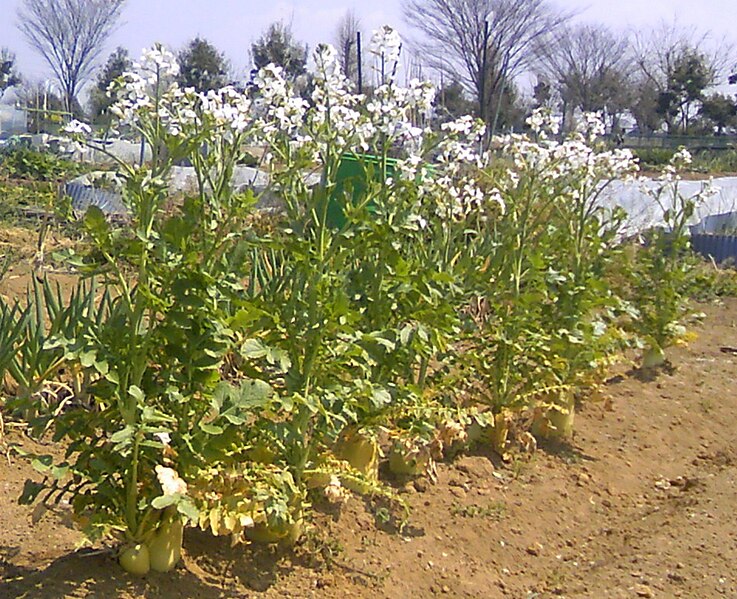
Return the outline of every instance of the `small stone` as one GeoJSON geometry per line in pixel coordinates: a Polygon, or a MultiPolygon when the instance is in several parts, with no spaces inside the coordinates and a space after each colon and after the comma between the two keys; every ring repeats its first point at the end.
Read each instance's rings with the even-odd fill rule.
{"type": "Polygon", "coordinates": [[[533,545],[531,545],[526,548],[526,552],[531,555],[535,556],[539,556],[543,548],[542,544],[536,543],[533,545]]]}
{"type": "Polygon", "coordinates": [[[413,483],[408,483],[400,490],[400,494],[412,494],[417,493],[417,490],[413,483]]]}
{"type": "Polygon", "coordinates": [[[450,593],[450,589],[447,585],[443,585],[441,588],[442,593],[446,593],[444,594],[450,593]]]}
{"type": "Polygon", "coordinates": [[[456,497],[460,499],[462,499],[466,497],[466,493],[464,489],[460,487],[455,487],[455,486],[450,488],[451,493],[456,497]]]}
{"type": "Polygon", "coordinates": [[[427,481],[423,479],[419,478],[413,481],[413,483],[414,489],[419,493],[423,493],[427,491],[428,487],[427,481]]]}
{"type": "Polygon", "coordinates": [[[635,585],[635,592],[638,597],[649,598],[653,598],[655,595],[651,588],[645,585],[635,585]]]}

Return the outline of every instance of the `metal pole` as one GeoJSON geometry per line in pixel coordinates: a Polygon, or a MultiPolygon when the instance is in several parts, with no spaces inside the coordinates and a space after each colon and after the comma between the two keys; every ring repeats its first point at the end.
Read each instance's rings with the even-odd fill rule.
{"type": "Polygon", "coordinates": [[[358,84],[358,93],[361,94],[363,86],[362,59],[362,52],[361,33],[359,30],[356,35],[357,35],[357,62],[358,84]]]}

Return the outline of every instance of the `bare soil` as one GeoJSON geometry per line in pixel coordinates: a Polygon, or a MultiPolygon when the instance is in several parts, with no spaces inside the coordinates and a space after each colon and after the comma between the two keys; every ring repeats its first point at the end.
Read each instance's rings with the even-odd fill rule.
{"type": "Polygon", "coordinates": [[[82,538],[72,527],[67,508],[41,515],[15,502],[33,469],[7,449],[13,442],[33,447],[18,428],[6,423],[0,454],[0,597],[38,598],[91,597],[111,598],[234,597],[365,597],[576,598],[682,597],[686,598],[737,597],[737,522],[736,518],[737,439],[737,299],[727,299],[723,304],[702,306],[706,315],[695,342],[671,352],[672,366],[650,375],[625,367],[607,384],[610,401],[584,404],[577,415],[577,433],[570,443],[539,448],[530,458],[521,457],[504,466],[492,455],[463,455],[440,467],[436,484],[424,479],[397,484],[413,511],[401,534],[378,521],[367,502],[354,498],[338,513],[318,511],[304,543],[290,551],[255,546],[229,548],[229,542],[187,530],[184,559],[175,572],[132,579],[116,565],[113,552],[104,548],[75,550],[82,538]]]}

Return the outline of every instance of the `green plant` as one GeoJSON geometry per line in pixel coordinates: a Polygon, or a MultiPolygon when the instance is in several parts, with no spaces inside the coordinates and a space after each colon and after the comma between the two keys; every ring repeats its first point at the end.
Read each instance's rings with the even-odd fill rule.
{"type": "Polygon", "coordinates": [[[706,301],[722,297],[737,297],[737,270],[732,266],[720,266],[711,261],[705,260],[699,256],[693,256],[684,260],[690,260],[691,266],[687,274],[687,288],[686,293],[688,297],[698,301],[706,301]]]}
{"type": "Polygon", "coordinates": [[[454,504],[451,508],[452,515],[467,518],[479,518],[490,519],[496,521],[503,519],[506,515],[507,511],[507,505],[503,500],[497,500],[484,505],[462,505],[454,504]]]}
{"type": "Polygon", "coordinates": [[[692,263],[688,256],[689,243],[687,225],[698,203],[711,193],[711,186],[707,184],[694,196],[684,196],[680,189],[678,169],[691,161],[689,153],[682,149],[664,171],[658,186],[650,192],[652,197],[662,211],[665,226],[650,229],[645,239],[645,245],[636,254],[632,284],[633,302],[639,313],[633,323],[635,331],[641,338],[646,347],[645,361],[648,366],[656,366],[664,361],[666,348],[684,335],[685,329],[682,322],[687,311],[686,296],[692,263]]]}
{"type": "Polygon", "coordinates": [[[616,243],[620,214],[605,213],[598,205],[598,196],[610,181],[630,174],[635,168],[629,151],[607,151],[592,144],[593,135],[577,134],[562,142],[550,141],[542,128],[543,114],[535,114],[530,120],[541,139],[513,137],[495,141],[500,160],[485,172],[488,193],[500,196],[505,212],[477,226],[484,233],[470,239],[476,263],[469,270],[473,275],[464,288],[473,289],[482,310],[469,321],[467,341],[461,346],[456,360],[458,371],[450,378],[471,396],[486,403],[496,415],[506,410],[518,411],[539,403],[543,417],[548,410],[572,415],[574,392],[593,383],[592,376],[616,349],[616,334],[608,312],[617,302],[607,288],[606,267],[617,256],[616,243]]]}
{"type": "MultiPolygon", "coordinates": [[[[627,151],[601,152],[580,135],[559,143],[544,137],[538,113],[530,119],[537,135],[494,138],[492,152],[480,151],[484,128],[470,117],[447,123],[436,133],[415,127],[433,99],[427,84],[396,85],[391,67],[369,101],[349,91],[332,49],[317,47],[312,105],[305,103],[275,66],[259,70],[247,95],[229,87],[201,94],[177,87],[172,56],[158,46],[144,56],[141,73],[126,73],[115,83],[120,94],[110,111],[153,149],[151,162],[139,168],[117,165],[130,221],[124,228],[108,222],[98,208],[89,208],[80,226],[86,242],[67,257],[82,276],[97,281],[64,298],[47,286],[32,289],[25,305],[9,309],[8,326],[0,331],[14,347],[9,368],[22,384],[18,403],[37,431],[48,430],[68,447],[64,459],[30,455],[46,480],[26,485],[23,500],[55,501],[69,495],[77,522],[91,540],[112,536],[124,543],[119,562],[135,573],[170,569],[178,558],[184,524],[195,524],[215,535],[291,544],[301,535],[313,498],[342,501],[349,490],[373,496],[379,521],[400,530],[406,521],[406,507],[377,475],[381,439],[390,439],[395,470],[433,475],[434,462],[470,442],[487,442],[508,460],[513,441],[535,443],[527,432],[514,439],[520,412],[528,409],[573,411],[573,397],[593,385],[617,347],[619,306],[607,283],[615,257],[617,215],[605,214],[595,204],[600,185],[629,172],[633,164],[627,151]],[[254,212],[258,197],[232,189],[233,172],[256,143],[266,148],[262,163],[270,172],[269,193],[281,200],[284,211],[269,218],[254,212]],[[197,179],[195,192],[172,201],[168,186],[174,163],[191,162],[197,179]],[[347,155],[361,166],[365,179],[346,183],[337,176],[347,155]],[[72,394],[55,403],[44,391],[51,381],[69,386],[72,394]],[[14,339],[18,318],[28,347],[14,339]],[[336,206],[344,217],[339,223],[329,215],[336,206]]],[[[89,128],[75,121],[68,132],[83,143],[89,128]]]]}
{"type": "Polygon", "coordinates": [[[0,153],[0,171],[12,178],[33,180],[47,182],[57,181],[68,175],[80,171],[77,163],[59,157],[54,153],[23,146],[17,146],[0,153]]]}

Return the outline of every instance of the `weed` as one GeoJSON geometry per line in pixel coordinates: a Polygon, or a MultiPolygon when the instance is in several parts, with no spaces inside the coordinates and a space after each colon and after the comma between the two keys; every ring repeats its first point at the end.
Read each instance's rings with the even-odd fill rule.
{"type": "Polygon", "coordinates": [[[505,502],[501,500],[495,500],[484,506],[480,505],[470,505],[466,506],[454,504],[451,509],[452,515],[467,518],[477,518],[490,519],[495,521],[499,521],[505,517],[507,510],[507,506],[505,502]]]}

